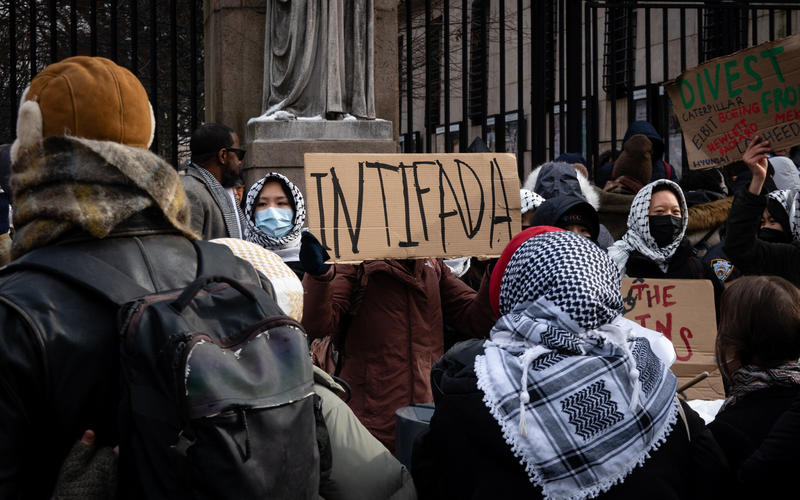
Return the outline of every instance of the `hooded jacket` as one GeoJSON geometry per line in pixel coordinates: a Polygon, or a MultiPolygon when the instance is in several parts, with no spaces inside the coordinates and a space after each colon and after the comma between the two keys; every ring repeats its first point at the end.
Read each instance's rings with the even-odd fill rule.
{"type": "MultiPolygon", "coordinates": [[[[636,121],[630,124],[623,138],[623,149],[625,144],[632,136],[640,134],[644,135],[650,139],[652,143],[652,150],[651,154],[652,166],[652,174],[650,182],[660,179],[667,179],[677,182],[678,178],[674,167],[670,166],[668,169],[663,159],[663,155],[665,148],[664,141],[650,122],[642,121],[636,121]],[[667,175],[667,170],[669,170],[669,175],[667,175]]],[[[595,179],[595,184],[601,187],[605,185],[610,178],[614,167],[614,161],[598,168],[595,179]]]]}
{"type": "Polygon", "coordinates": [[[365,262],[359,265],[335,264],[322,276],[306,274],[303,281],[305,291],[303,324],[311,339],[333,335],[337,342],[345,341],[338,346],[345,356],[340,376],[352,386],[351,407],[362,423],[391,450],[395,448],[395,410],[416,403],[428,403],[433,401],[430,384],[430,368],[443,353],[445,323],[452,326],[464,337],[485,337],[496,319],[489,303],[487,277],[477,293],[453,275],[439,259],[422,259],[406,261],[390,260],[365,262]],[[344,317],[350,311],[352,293],[359,283],[366,283],[361,301],[345,332],[341,332],[344,317]]]}

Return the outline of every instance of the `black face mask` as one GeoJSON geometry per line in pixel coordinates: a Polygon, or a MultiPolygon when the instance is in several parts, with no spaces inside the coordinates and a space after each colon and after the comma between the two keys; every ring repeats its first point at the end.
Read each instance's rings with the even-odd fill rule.
{"type": "Polygon", "coordinates": [[[654,239],[659,248],[665,247],[674,241],[681,231],[683,227],[683,222],[681,217],[677,217],[670,215],[649,215],[650,234],[654,239]]]}
{"type": "Polygon", "coordinates": [[[759,230],[758,237],[760,240],[771,243],[790,243],[792,238],[783,231],[771,228],[764,227],[759,230]]]}

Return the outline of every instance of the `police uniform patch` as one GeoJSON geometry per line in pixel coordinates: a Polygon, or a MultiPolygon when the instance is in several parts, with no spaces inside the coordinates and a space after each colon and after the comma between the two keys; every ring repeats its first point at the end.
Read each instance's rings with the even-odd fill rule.
{"type": "Polygon", "coordinates": [[[711,260],[711,266],[715,274],[720,281],[725,282],[731,274],[734,267],[729,260],[719,258],[711,260]]]}

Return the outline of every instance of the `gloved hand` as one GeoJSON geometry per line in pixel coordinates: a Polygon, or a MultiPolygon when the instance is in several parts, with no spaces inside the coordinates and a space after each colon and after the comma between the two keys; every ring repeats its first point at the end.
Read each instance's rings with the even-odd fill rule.
{"type": "Polygon", "coordinates": [[[301,236],[301,245],[299,254],[299,258],[305,272],[317,276],[325,274],[330,268],[330,264],[324,264],[330,257],[330,256],[315,236],[308,231],[304,231],[301,236]]]}
{"type": "Polygon", "coordinates": [[[52,498],[56,500],[79,499],[112,499],[116,498],[117,472],[117,450],[109,447],[98,447],[95,443],[95,436],[93,431],[87,430],[80,441],[76,442],[62,465],[52,498]]]}

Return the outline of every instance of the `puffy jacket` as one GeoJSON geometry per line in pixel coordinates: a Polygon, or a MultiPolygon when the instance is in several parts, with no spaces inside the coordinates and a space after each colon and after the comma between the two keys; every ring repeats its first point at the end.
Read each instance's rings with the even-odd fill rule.
{"type": "MultiPolygon", "coordinates": [[[[89,292],[81,292],[72,284],[39,272],[23,270],[0,275],[0,422],[0,498],[49,498],[61,464],[73,444],[87,428],[95,430],[98,446],[113,445],[118,443],[117,412],[119,396],[117,307],[89,292]]],[[[60,245],[107,262],[145,288],[154,292],[184,287],[196,277],[199,266],[192,241],[172,233],[158,222],[139,213],[121,224],[105,239],[78,238],[59,241],[60,245]]],[[[207,264],[214,274],[222,274],[238,280],[259,283],[260,278],[248,263],[241,261],[236,267],[220,269],[212,263],[207,264]]]]}
{"type": "MultiPolygon", "coordinates": [[[[542,499],[541,490],[531,482],[524,468],[504,440],[500,426],[490,413],[483,400],[483,393],[477,386],[477,376],[474,369],[475,357],[484,353],[483,341],[470,340],[455,345],[433,368],[431,378],[436,408],[428,431],[416,440],[412,462],[412,472],[420,499],[476,499],[515,498],[542,499]]],[[[726,471],[724,457],[700,417],[684,403],[685,420],[680,416],[668,437],[643,465],[633,470],[622,483],[595,498],[666,500],[696,498],[717,498],[714,494],[726,471]]]]}
{"type": "MultiPolygon", "coordinates": [[[[395,448],[395,410],[405,406],[433,401],[429,378],[432,365],[443,353],[443,326],[445,322],[469,337],[486,337],[495,321],[488,297],[488,280],[486,276],[477,293],[455,277],[439,259],[403,261],[394,260],[372,261],[361,264],[366,281],[366,287],[357,312],[349,323],[343,347],[344,359],[341,375],[352,387],[351,407],[364,425],[391,450],[395,448]]],[[[315,338],[339,334],[343,318],[350,308],[351,297],[361,275],[356,266],[336,264],[325,275],[317,276],[306,274],[303,281],[305,291],[303,324],[309,336],[315,338]]]]}
{"type": "MultiPolygon", "coordinates": [[[[625,142],[634,135],[641,134],[646,136],[651,140],[653,147],[651,156],[652,166],[652,174],[650,182],[659,179],[668,179],[678,183],[678,178],[674,167],[670,166],[668,168],[666,163],[662,158],[665,146],[662,138],[651,123],[644,121],[636,121],[630,124],[622,140],[623,148],[625,142]]],[[[610,178],[613,170],[614,162],[611,162],[597,169],[595,180],[595,184],[602,188],[610,178]]]]}

